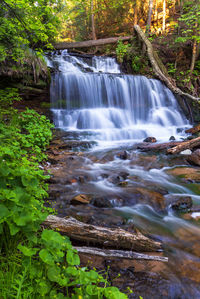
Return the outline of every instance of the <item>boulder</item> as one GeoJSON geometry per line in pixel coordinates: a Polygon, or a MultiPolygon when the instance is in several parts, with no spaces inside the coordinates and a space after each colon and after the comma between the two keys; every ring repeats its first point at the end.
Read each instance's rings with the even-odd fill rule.
{"type": "Polygon", "coordinates": [[[187,157],[187,161],[191,164],[195,165],[200,166],[200,149],[198,149],[194,151],[191,155],[187,157]]]}

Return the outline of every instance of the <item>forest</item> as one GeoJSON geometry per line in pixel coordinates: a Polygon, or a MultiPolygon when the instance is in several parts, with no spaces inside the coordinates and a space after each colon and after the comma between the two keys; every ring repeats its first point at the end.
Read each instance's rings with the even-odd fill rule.
{"type": "Polygon", "coordinates": [[[108,298],[112,299],[129,298],[200,298],[199,258],[200,170],[200,0],[8,0],[0,0],[0,299],[73,298],[108,298]]]}

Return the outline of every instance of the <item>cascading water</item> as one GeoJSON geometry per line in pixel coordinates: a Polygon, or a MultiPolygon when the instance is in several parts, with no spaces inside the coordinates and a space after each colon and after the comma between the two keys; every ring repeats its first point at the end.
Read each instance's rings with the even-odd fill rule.
{"type": "Polygon", "coordinates": [[[168,140],[171,135],[180,138],[180,132],[190,124],[181,112],[176,100],[171,91],[163,85],[160,81],[140,76],[125,75],[121,74],[120,69],[114,58],[93,57],[92,59],[87,59],[79,58],[69,55],[66,50],[60,55],[56,55],[51,62],[50,66],[58,68],[56,72],[52,75],[51,96],[52,109],[56,126],[65,130],[69,130],[73,131],[77,130],[89,139],[93,139],[105,141],[140,140],[148,136],[153,136],[160,140],[168,140]]]}
{"type": "Polygon", "coordinates": [[[54,55],[48,59],[49,66],[53,68],[51,88],[51,100],[55,126],[67,132],[55,130],[64,143],[63,148],[58,141],[58,151],[52,151],[56,158],[56,166],[52,164],[51,172],[56,177],[51,185],[53,202],[57,195],[55,207],[60,216],[77,216],[94,225],[119,227],[132,230],[132,225],[162,241],[165,247],[164,254],[170,258],[168,264],[163,266],[159,265],[151,268],[149,274],[134,268],[133,287],[134,292],[144,298],[165,299],[179,299],[200,298],[200,252],[199,248],[200,234],[199,225],[192,220],[188,221],[184,218],[185,214],[172,208],[172,203],[182,201],[183,208],[190,196],[194,208],[185,216],[193,218],[200,215],[199,179],[196,173],[197,169],[191,167],[192,175],[188,177],[184,175],[190,173],[190,165],[184,165],[186,161],[183,155],[177,157],[148,153],[144,153],[134,150],[134,146],[128,147],[127,143],[142,140],[147,136],[155,136],[159,141],[166,140],[172,135],[179,140],[184,134],[184,129],[190,125],[181,111],[173,94],[158,80],[148,79],[142,76],[121,75],[119,66],[113,58],[103,58],[97,57],[83,58],[71,56],[64,50],[61,55],[54,55]],[[69,152],[70,149],[80,150],[83,139],[97,140],[100,146],[91,151],[69,152]],[[72,199],[81,194],[89,198],[90,204],[73,204],[72,199]],[[126,155],[124,159],[120,157],[125,151],[126,155]],[[173,170],[177,170],[177,175],[173,176],[173,170]],[[76,146],[70,148],[70,142],[76,146]],[[178,171],[174,165],[178,162],[178,171]],[[61,161],[59,165],[59,154],[61,161]]]}

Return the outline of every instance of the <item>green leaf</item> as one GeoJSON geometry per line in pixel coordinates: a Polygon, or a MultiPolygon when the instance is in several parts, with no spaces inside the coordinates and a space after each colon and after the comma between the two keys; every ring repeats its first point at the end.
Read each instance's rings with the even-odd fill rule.
{"type": "Polygon", "coordinates": [[[128,299],[127,295],[124,294],[120,292],[118,288],[114,287],[108,287],[104,289],[104,294],[106,298],[111,299],[128,299]]]}
{"type": "Polygon", "coordinates": [[[77,253],[72,250],[68,250],[67,252],[66,259],[68,263],[68,264],[73,266],[74,265],[79,265],[80,263],[80,259],[77,253]]]}
{"type": "Polygon", "coordinates": [[[4,218],[9,216],[10,214],[10,213],[8,209],[5,205],[1,204],[0,205],[0,218],[4,218]]]}
{"type": "Polygon", "coordinates": [[[10,231],[11,236],[12,236],[19,232],[20,230],[20,228],[15,224],[11,222],[8,222],[8,224],[10,231]]]}
{"type": "Polygon", "coordinates": [[[37,248],[30,248],[26,246],[24,246],[20,244],[16,247],[24,254],[24,255],[29,257],[35,255],[36,253],[39,249],[37,248]]]}
{"type": "Polygon", "coordinates": [[[54,265],[54,259],[52,254],[46,249],[42,249],[39,253],[39,255],[42,261],[47,264],[52,265],[54,265]]]}
{"type": "Polygon", "coordinates": [[[59,233],[52,230],[47,230],[47,229],[43,231],[41,237],[42,240],[51,247],[53,248],[60,249],[65,245],[65,237],[61,236],[59,233]]]}
{"type": "Polygon", "coordinates": [[[26,187],[30,186],[35,188],[36,187],[38,186],[38,181],[35,177],[28,175],[24,175],[26,176],[22,176],[21,181],[22,179],[22,184],[26,187]]]}
{"type": "Polygon", "coordinates": [[[47,273],[48,279],[53,282],[58,282],[60,274],[60,268],[57,266],[52,266],[54,267],[49,267],[47,273]]]}
{"type": "Polygon", "coordinates": [[[46,281],[42,281],[40,282],[39,283],[39,292],[41,296],[44,296],[49,293],[50,289],[51,289],[50,284],[49,285],[46,281]]]}
{"type": "Polygon", "coordinates": [[[86,290],[87,294],[92,295],[98,295],[100,288],[99,288],[95,285],[88,285],[86,288],[86,290]]]}

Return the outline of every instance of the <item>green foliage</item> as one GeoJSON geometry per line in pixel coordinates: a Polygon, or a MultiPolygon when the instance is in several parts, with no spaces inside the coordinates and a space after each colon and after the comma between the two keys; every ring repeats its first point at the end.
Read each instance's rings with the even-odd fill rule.
{"type": "Polygon", "coordinates": [[[183,2],[183,13],[179,19],[181,27],[182,36],[178,37],[175,42],[183,43],[189,40],[196,40],[198,44],[199,41],[200,43],[199,29],[200,31],[200,5],[199,1],[189,1],[188,0],[183,2]]]}
{"type": "Polygon", "coordinates": [[[40,0],[36,1],[20,0],[2,0],[0,8],[0,61],[4,61],[6,59],[11,59],[15,61],[23,60],[26,48],[31,48],[39,52],[44,47],[48,48],[51,47],[51,43],[58,34],[59,22],[57,15],[58,12],[62,9],[63,5],[61,0],[40,0]]]}
{"type": "Polygon", "coordinates": [[[123,61],[124,56],[128,53],[127,52],[128,48],[130,48],[130,45],[129,44],[125,44],[121,41],[123,40],[119,40],[117,44],[116,51],[117,58],[118,62],[122,63],[123,61]]]}
{"type": "Polygon", "coordinates": [[[132,67],[133,71],[137,73],[141,70],[142,66],[141,57],[136,55],[132,58],[132,67]]]}
{"type": "Polygon", "coordinates": [[[176,69],[174,65],[174,63],[168,63],[167,65],[168,69],[168,73],[173,75],[174,73],[175,75],[176,69]]]}
{"type": "Polygon", "coordinates": [[[43,203],[43,199],[47,197],[47,186],[44,180],[49,177],[45,175],[43,170],[39,168],[39,162],[45,157],[43,153],[51,138],[51,125],[47,119],[34,111],[28,109],[24,112],[20,113],[9,106],[13,99],[19,98],[15,90],[7,90],[7,97],[4,91],[0,91],[0,108],[5,108],[0,110],[0,142],[1,146],[0,151],[0,298],[6,299],[15,298],[22,299],[29,298],[33,299],[42,298],[85,298],[123,298],[128,298],[115,287],[107,287],[108,283],[106,279],[94,270],[80,267],[80,260],[76,250],[72,246],[70,240],[59,233],[46,229],[41,232],[41,224],[52,210],[44,207],[43,203]]]}

